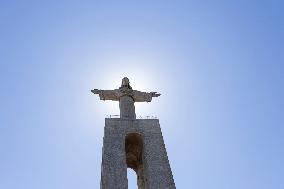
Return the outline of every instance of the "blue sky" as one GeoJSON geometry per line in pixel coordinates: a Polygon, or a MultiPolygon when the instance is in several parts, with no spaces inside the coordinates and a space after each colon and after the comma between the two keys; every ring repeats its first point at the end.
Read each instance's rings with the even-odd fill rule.
{"type": "MultiPolygon", "coordinates": [[[[58,189],[99,188],[101,157],[104,121],[106,115],[119,113],[118,104],[114,102],[103,102],[89,92],[92,88],[110,89],[119,87],[122,77],[129,76],[132,87],[138,90],[161,92],[162,96],[149,103],[140,103],[136,105],[136,115],[154,115],[159,118],[176,185],[179,189],[284,189],[284,183],[284,58],[284,23],[283,2],[271,0],[263,1],[242,0],[238,1],[170,1],[166,0],[148,1],[11,1],[0,1],[0,80],[1,84],[0,103],[0,188],[11,189],[58,189]]],[[[134,187],[133,173],[130,172],[130,188],[134,187]]]]}

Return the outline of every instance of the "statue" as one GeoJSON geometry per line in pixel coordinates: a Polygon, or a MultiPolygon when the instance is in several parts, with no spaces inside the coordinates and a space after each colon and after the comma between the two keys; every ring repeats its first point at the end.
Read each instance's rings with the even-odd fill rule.
{"type": "Polygon", "coordinates": [[[100,95],[99,96],[101,101],[102,100],[106,100],[119,101],[120,114],[120,118],[130,119],[134,119],[136,118],[134,102],[151,102],[152,98],[153,97],[157,97],[162,95],[156,92],[143,92],[135,90],[133,90],[127,77],[123,77],[121,86],[119,89],[109,90],[101,90],[95,89],[91,90],[92,93],[100,95]]]}

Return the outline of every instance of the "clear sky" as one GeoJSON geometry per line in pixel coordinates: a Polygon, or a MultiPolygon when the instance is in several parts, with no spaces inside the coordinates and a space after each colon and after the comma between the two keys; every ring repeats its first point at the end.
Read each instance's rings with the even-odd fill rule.
{"type": "MultiPolygon", "coordinates": [[[[0,143],[0,189],[90,189],[99,188],[101,157],[104,121],[106,115],[119,113],[117,102],[103,102],[89,91],[94,88],[111,89],[119,87],[122,77],[129,76],[132,87],[138,90],[159,92],[163,95],[149,103],[136,104],[137,115],[154,115],[159,118],[177,189],[284,189],[284,10],[284,1],[221,0],[209,1],[186,0],[116,1],[57,1],[29,1],[1,0],[0,5],[0,143]]],[[[133,177],[130,182],[132,188],[134,181],[133,177]]]]}

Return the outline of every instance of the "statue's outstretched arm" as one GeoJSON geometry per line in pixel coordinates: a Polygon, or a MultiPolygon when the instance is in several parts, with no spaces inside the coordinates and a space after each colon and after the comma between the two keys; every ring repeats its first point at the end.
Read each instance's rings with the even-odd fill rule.
{"type": "Polygon", "coordinates": [[[95,89],[91,90],[91,92],[95,94],[99,94],[101,90],[95,89]]]}
{"type": "Polygon", "coordinates": [[[151,92],[149,93],[153,96],[151,97],[158,97],[162,94],[155,92],[151,92]]]}
{"type": "Polygon", "coordinates": [[[151,102],[152,98],[153,97],[157,97],[161,95],[162,94],[160,94],[156,92],[143,92],[134,90],[133,92],[134,96],[133,95],[135,102],[151,102]]]}
{"type": "Polygon", "coordinates": [[[116,91],[114,90],[102,90],[94,89],[90,91],[95,94],[99,94],[100,100],[111,100],[115,101],[119,100],[116,94],[116,91]]]}

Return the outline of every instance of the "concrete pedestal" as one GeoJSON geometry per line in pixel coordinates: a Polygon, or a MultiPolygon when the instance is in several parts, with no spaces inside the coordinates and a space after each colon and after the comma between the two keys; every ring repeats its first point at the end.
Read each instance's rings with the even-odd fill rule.
{"type": "Polygon", "coordinates": [[[128,167],[133,168],[137,174],[138,189],[175,189],[175,185],[170,167],[164,142],[158,119],[135,119],[105,118],[105,126],[103,144],[101,179],[101,189],[128,189],[127,170],[128,167]]]}

